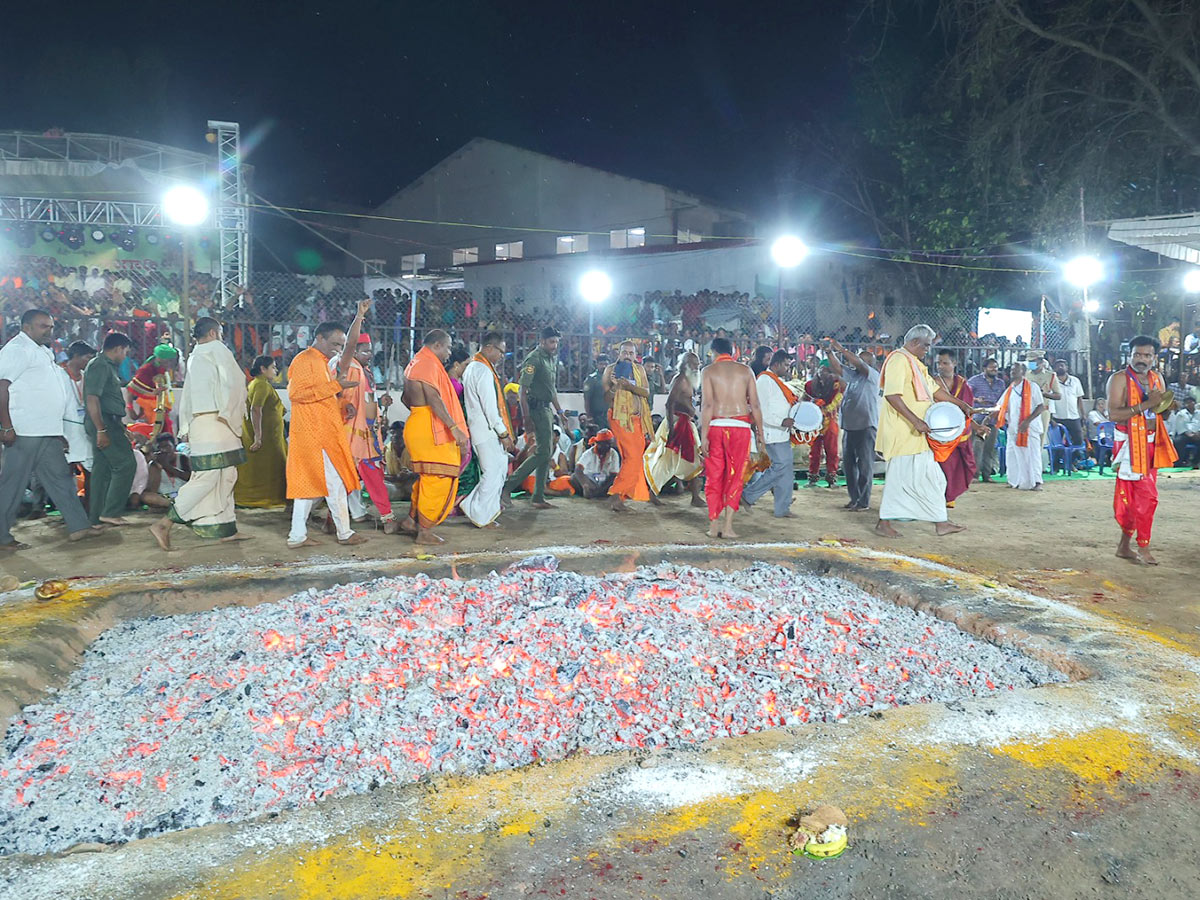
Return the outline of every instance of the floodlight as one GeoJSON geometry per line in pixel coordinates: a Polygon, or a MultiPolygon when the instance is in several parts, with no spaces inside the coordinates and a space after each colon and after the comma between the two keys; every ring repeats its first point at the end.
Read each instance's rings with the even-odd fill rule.
{"type": "Polygon", "coordinates": [[[1200,268],[1191,268],[1184,274],[1182,282],[1184,291],[1188,293],[1200,293],[1200,268]]]}
{"type": "Polygon", "coordinates": [[[792,268],[800,264],[809,255],[809,248],[801,239],[793,235],[785,235],[776,239],[771,248],[771,255],[776,264],[782,268],[792,268]]]}
{"type": "Polygon", "coordinates": [[[1085,289],[1104,279],[1105,273],[1103,263],[1094,256],[1079,256],[1067,262],[1063,267],[1063,274],[1066,280],[1076,287],[1085,289]]]}
{"type": "Polygon", "coordinates": [[[581,278],[579,284],[580,293],[586,302],[593,304],[597,304],[602,302],[610,296],[613,287],[611,279],[604,271],[593,270],[584,274],[581,278]]]}
{"type": "Polygon", "coordinates": [[[1089,299],[1082,305],[1085,312],[1090,314],[1098,311],[1100,306],[1100,302],[1094,299],[1089,299]]]}
{"type": "Polygon", "coordinates": [[[162,201],[163,212],[167,219],[180,226],[193,226],[198,225],[207,219],[209,211],[209,202],[201,191],[191,185],[175,185],[164,194],[162,201]]]}

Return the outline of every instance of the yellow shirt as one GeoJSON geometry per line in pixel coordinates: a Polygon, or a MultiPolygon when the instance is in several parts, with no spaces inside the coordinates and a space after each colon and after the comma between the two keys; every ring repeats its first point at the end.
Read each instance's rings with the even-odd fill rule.
{"type": "MultiPolygon", "coordinates": [[[[901,350],[890,355],[883,369],[883,397],[898,393],[913,413],[922,418],[932,402],[917,400],[914,378],[913,362],[924,381],[931,398],[936,388],[925,365],[905,351],[901,350]]],[[[915,455],[930,450],[926,437],[914,430],[911,424],[885,400],[880,406],[879,424],[876,443],[876,448],[886,460],[899,456],[915,455]]]]}

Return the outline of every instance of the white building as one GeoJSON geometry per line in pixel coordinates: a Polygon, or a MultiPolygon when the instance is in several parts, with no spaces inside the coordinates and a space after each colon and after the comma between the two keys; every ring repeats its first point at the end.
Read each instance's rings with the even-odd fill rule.
{"type": "Polygon", "coordinates": [[[619,175],[492,140],[476,138],[462,147],[376,209],[375,215],[410,221],[356,221],[355,225],[372,233],[353,237],[349,248],[360,257],[383,261],[387,270],[394,273],[437,270],[499,260],[546,258],[698,241],[710,237],[740,237],[753,235],[753,224],[745,214],[668,187],[619,175]]]}

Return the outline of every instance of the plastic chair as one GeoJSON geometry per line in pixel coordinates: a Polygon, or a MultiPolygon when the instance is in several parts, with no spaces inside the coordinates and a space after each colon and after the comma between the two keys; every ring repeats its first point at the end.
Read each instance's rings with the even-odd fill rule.
{"type": "Polygon", "coordinates": [[[1115,427],[1113,422],[1104,422],[1097,425],[1097,437],[1092,443],[1093,453],[1098,465],[1098,473],[1102,474],[1106,464],[1111,465],[1113,454],[1115,438],[1115,427]]]}
{"type": "Polygon", "coordinates": [[[1062,470],[1069,476],[1074,468],[1074,458],[1077,453],[1081,460],[1087,458],[1087,451],[1085,445],[1075,445],[1068,442],[1068,435],[1064,426],[1058,423],[1052,423],[1049,428],[1047,446],[1050,462],[1051,472],[1062,470]]]}

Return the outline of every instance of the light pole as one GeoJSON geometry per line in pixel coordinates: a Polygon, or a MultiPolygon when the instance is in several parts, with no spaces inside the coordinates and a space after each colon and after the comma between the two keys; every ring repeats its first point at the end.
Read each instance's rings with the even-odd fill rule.
{"type": "Polygon", "coordinates": [[[778,315],[776,340],[782,344],[783,320],[783,306],[782,285],[784,270],[796,267],[806,258],[810,251],[804,241],[793,235],[784,235],[777,238],[771,246],[771,255],[778,268],[777,303],[778,315]]]}
{"type": "Polygon", "coordinates": [[[613,286],[611,279],[605,272],[598,270],[592,270],[587,272],[580,278],[579,285],[580,294],[588,305],[589,313],[589,324],[588,328],[589,342],[594,331],[594,311],[596,306],[606,300],[611,294],[613,286]]]}
{"type": "Polygon", "coordinates": [[[183,233],[182,250],[182,292],[180,308],[184,321],[183,346],[185,355],[190,350],[190,320],[191,316],[190,299],[189,258],[191,232],[193,228],[206,220],[209,214],[209,201],[201,191],[191,185],[177,185],[167,190],[162,199],[162,208],[164,216],[170,221],[181,228],[183,233]]]}
{"type": "Polygon", "coordinates": [[[1094,256],[1083,255],[1072,259],[1063,265],[1063,276],[1072,285],[1082,289],[1086,339],[1084,352],[1087,368],[1087,386],[1089,395],[1093,396],[1093,373],[1091,347],[1092,343],[1090,324],[1090,315],[1098,310],[1100,304],[1089,297],[1089,288],[1105,278],[1104,264],[1094,256]]]}
{"type": "Polygon", "coordinates": [[[1190,268],[1185,273],[1182,279],[1182,284],[1184,295],[1180,320],[1180,376],[1181,396],[1186,393],[1184,346],[1188,333],[1186,326],[1187,320],[1188,295],[1200,294],[1200,268],[1190,268]]]}

